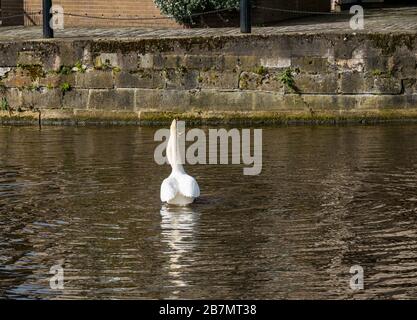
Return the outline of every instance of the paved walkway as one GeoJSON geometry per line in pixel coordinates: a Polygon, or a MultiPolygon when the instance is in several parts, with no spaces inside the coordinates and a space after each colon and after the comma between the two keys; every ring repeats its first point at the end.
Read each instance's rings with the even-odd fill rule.
{"type": "MultiPolygon", "coordinates": [[[[417,32],[417,7],[403,7],[399,8],[395,8],[373,9],[365,10],[365,30],[354,31],[350,29],[349,24],[350,16],[346,15],[325,15],[302,18],[284,21],[272,27],[259,27],[253,28],[253,34],[262,35],[269,35],[287,33],[325,33],[358,32],[372,33],[379,32],[417,32]]],[[[130,27],[116,28],[90,28],[69,28],[55,33],[55,38],[161,38],[215,36],[223,35],[236,36],[241,35],[238,28],[185,29],[159,29],[130,27]]],[[[42,39],[42,29],[39,27],[0,27],[0,41],[9,41],[42,39]]]]}

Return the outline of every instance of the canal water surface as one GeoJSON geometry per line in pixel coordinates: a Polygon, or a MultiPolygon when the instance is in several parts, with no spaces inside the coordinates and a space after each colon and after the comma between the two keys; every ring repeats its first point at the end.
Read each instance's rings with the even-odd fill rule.
{"type": "Polygon", "coordinates": [[[382,126],[310,127],[285,127],[263,128],[263,170],[259,176],[243,176],[243,165],[187,165],[186,170],[198,180],[203,196],[191,207],[179,208],[162,205],[159,198],[160,183],[170,172],[170,167],[157,165],[154,160],[154,149],[159,143],[152,139],[157,128],[121,127],[13,127],[0,127],[0,298],[113,298],[120,299],[143,298],[231,298],[309,298],[331,299],[338,298],[417,298],[417,125],[389,125],[382,126]],[[364,273],[364,290],[355,291],[350,288],[351,266],[362,266],[364,273]],[[50,269],[57,264],[64,269],[64,289],[52,289],[50,269]]]}

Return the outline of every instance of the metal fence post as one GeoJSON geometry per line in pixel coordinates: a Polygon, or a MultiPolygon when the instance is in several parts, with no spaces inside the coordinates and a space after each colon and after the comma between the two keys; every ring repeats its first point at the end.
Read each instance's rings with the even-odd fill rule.
{"type": "Polygon", "coordinates": [[[240,25],[241,33],[251,33],[252,22],[251,19],[251,0],[240,0],[240,25]]]}
{"type": "Polygon", "coordinates": [[[44,38],[53,38],[54,34],[53,30],[50,26],[50,22],[52,17],[51,9],[52,5],[52,0],[43,0],[43,5],[42,9],[43,17],[43,34],[44,38]]]}

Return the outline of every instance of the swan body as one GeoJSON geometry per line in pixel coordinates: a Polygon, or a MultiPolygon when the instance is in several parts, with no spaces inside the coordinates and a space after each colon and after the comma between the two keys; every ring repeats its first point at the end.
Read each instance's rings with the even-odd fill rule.
{"type": "Polygon", "coordinates": [[[166,202],[169,204],[185,206],[192,203],[200,194],[200,190],[198,184],[195,179],[186,173],[181,163],[180,155],[178,145],[177,121],[173,120],[170,129],[170,135],[167,146],[167,157],[172,169],[171,175],[162,182],[160,196],[162,202],[166,202]]]}

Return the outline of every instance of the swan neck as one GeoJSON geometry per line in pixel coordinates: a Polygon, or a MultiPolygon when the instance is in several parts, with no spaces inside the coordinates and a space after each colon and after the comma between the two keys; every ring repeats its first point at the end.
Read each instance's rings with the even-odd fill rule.
{"type": "Polygon", "coordinates": [[[170,143],[172,157],[172,161],[171,165],[172,169],[172,172],[177,172],[184,173],[184,171],[183,167],[181,163],[181,158],[178,146],[178,136],[177,131],[176,129],[171,131],[171,145],[170,143]]]}

